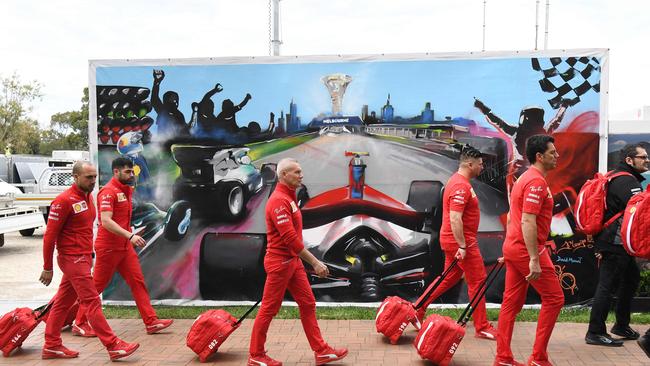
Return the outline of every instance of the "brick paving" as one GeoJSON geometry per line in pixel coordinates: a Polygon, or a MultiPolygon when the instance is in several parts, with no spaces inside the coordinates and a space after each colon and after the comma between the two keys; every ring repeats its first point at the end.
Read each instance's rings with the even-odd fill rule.
{"type": "MultiPolygon", "coordinates": [[[[412,345],[416,332],[411,326],[398,345],[391,345],[374,330],[374,322],[366,320],[320,320],[320,325],[326,340],[334,346],[347,346],[350,352],[347,358],[334,364],[339,365],[431,365],[420,359],[412,345]]],[[[140,320],[134,319],[113,319],[108,321],[120,337],[130,342],[138,342],[142,345],[135,354],[118,362],[135,365],[176,365],[199,364],[198,358],[185,345],[185,337],[193,320],[176,320],[166,333],[154,335],[147,335],[140,320]]],[[[616,366],[650,365],[650,361],[634,341],[627,341],[624,347],[614,348],[585,345],[583,339],[587,324],[561,323],[556,326],[549,348],[549,353],[554,365],[584,366],[589,365],[616,366]]],[[[88,365],[111,364],[105,350],[96,338],[91,339],[72,336],[68,330],[63,333],[64,344],[72,349],[80,351],[79,359],[41,361],[40,356],[43,339],[44,324],[40,324],[20,349],[8,358],[0,358],[0,365],[88,365]]],[[[299,320],[274,320],[270,328],[267,346],[269,355],[289,365],[313,365],[314,361],[299,320]]],[[[252,321],[245,321],[239,330],[235,331],[208,363],[219,365],[246,365],[252,321]]],[[[480,340],[473,337],[473,329],[470,325],[466,336],[453,359],[452,365],[491,365],[494,358],[496,343],[492,341],[480,340]]],[[[524,362],[531,351],[536,323],[517,323],[513,340],[513,351],[517,360],[524,362]]],[[[639,331],[645,331],[646,326],[632,326],[639,331]]]]}

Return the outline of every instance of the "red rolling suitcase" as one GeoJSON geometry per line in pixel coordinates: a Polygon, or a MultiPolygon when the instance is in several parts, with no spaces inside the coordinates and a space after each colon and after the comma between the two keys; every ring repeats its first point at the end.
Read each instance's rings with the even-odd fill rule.
{"type": "Polygon", "coordinates": [[[8,357],[13,350],[21,346],[25,340],[41,321],[52,305],[48,304],[33,310],[28,308],[18,308],[4,315],[0,319],[0,348],[4,357],[8,357]]]}
{"type": "Polygon", "coordinates": [[[421,358],[429,360],[439,366],[447,366],[458,348],[465,334],[465,327],[480,300],[485,294],[487,290],[504,266],[503,262],[498,262],[491,270],[474,297],[470,302],[461,315],[457,322],[448,317],[435,314],[433,314],[425,320],[413,344],[421,358]]]}
{"type": "Polygon", "coordinates": [[[253,310],[262,300],[258,300],[239,320],[223,309],[209,310],[199,315],[192,325],[186,339],[186,345],[198,355],[201,362],[206,362],[209,357],[218,350],[218,349],[235,330],[239,327],[241,323],[253,310]]]}
{"type": "Polygon", "coordinates": [[[378,309],[375,321],[376,323],[376,331],[382,334],[388,338],[391,344],[396,344],[410,322],[418,329],[420,329],[420,323],[417,317],[417,311],[423,304],[425,299],[429,297],[437,288],[457,263],[456,258],[449,267],[440,275],[435,283],[426,290],[425,295],[420,298],[421,300],[414,304],[397,296],[391,296],[386,298],[382,303],[378,309]]]}
{"type": "Polygon", "coordinates": [[[378,309],[376,317],[376,328],[377,332],[382,334],[388,338],[391,344],[396,344],[406,327],[411,323],[415,326],[419,327],[417,316],[412,303],[397,296],[386,297],[378,309]]]}

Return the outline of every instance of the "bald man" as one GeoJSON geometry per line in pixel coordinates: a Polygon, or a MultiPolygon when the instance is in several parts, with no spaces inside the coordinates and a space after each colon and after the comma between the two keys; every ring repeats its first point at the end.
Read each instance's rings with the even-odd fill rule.
{"type": "Polygon", "coordinates": [[[250,346],[249,366],[281,366],[282,363],[273,359],[267,355],[264,347],[269,326],[273,318],[280,309],[284,295],[287,289],[298,305],[302,324],[310,345],[315,355],[316,365],[322,365],[344,358],[348,352],[347,348],[336,349],[331,347],[323,340],[316,318],[316,303],[301,259],[311,265],[318,276],[325,277],[329,274],[328,268],[304,247],[302,237],[302,216],[296,202],[296,189],[301,186],[303,175],[300,165],[296,160],[287,158],[280,161],[277,167],[278,184],[268,200],[265,212],[267,231],[267,249],[264,261],[264,267],[267,275],[263,293],[262,304],[254,323],[250,346]]]}
{"type": "Polygon", "coordinates": [[[95,207],[91,193],[95,185],[97,174],[96,168],[88,162],[77,162],[73,168],[74,182],[71,187],[56,197],[51,204],[47,225],[43,240],[43,253],[44,265],[39,281],[47,286],[51,283],[53,275],[53,253],[56,246],[58,254],[56,263],[64,274],[50,310],[45,332],[45,342],[42,352],[42,359],[67,358],[77,358],[79,353],[63,346],[61,338],[61,329],[70,308],[78,298],[81,305],[87,309],[87,317],[93,326],[98,338],[107,349],[110,359],[114,360],[129,356],[140,346],[136,343],[127,343],[118,338],[110,327],[103,314],[100,299],[93,282],[91,274],[93,242],[93,225],[96,215],[95,207]]]}

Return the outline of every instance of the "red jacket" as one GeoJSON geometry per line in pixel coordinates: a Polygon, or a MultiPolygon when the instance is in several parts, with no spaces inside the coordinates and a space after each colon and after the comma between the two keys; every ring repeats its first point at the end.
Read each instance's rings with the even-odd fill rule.
{"type": "Polygon", "coordinates": [[[269,198],[267,203],[265,212],[267,231],[267,254],[273,254],[288,257],[296,257],[304,248],[302,234],[302,217],[301,212],[296,203],[296,192],[283,183],[278,183],[274,191],[269,198]]]}
{"type": "Polygon", "coordinates": [[[72,255],[87,255],[92,254],[93,246],[93,225],[96,215],[95,208],[91,194],[84,192],[74,184],[70,188],[57,196],[52,202],[43,241],[44,270],[53,270],[53,253],[55,245],[59,254],[72,255]]]}
{"type": "Polygon", "coordinates": [[[132,204],[131,200],[133,191],[132,187],[121,183],[113,177],[99,192],[97,197],[98,203],[98,209],[100,217],[98,233],[95,242],[95,250],[109,249],[116,250],[127,250],[130,246],[129,239],[111,232],[104,227],[101,222],[101,212],[113,212],[112,219],[122,228],[130,232],[131,230],[132,204]]]}

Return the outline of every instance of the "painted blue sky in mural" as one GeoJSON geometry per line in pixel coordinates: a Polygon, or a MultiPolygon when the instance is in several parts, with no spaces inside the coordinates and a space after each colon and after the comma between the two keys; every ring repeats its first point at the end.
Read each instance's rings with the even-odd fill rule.
{"type": "MultiPolygon", "coordinates": [[[[331,98],[321,79],[325,75],[339,73],[350,75],[352,79],[345,94],[342,107],[344,115],[360,115],[363,105],[367,104],[370,112],[374,111],[379,115],[389,93],[396,116],[407,118],[419,115],[428,101],[435,112],[435,120],[443,120],[446,116],[472,119],[486,126],[483,116],[473,105],[474,97],[479,98],[498,115],[510,124],[516,124],[522,107],[533,105],[542,106],[545,110],[545,121],[556,113],[547,101],[556,94],[543,92],[538,83],[543,74],[532,69],[530,57],[501,59],[438,60],[270,64],[147,66],[98,67],[96,75],[97,85],[120,85],[153,87],[152,69],[162,68],[166,75],[161,85],[161,98],[165,91],[176,91],[180,97],[179,107],[188,122],[192,114],[191,103],[200,101],[205,93],[220,83],[224,90],[213,97],[216,115],[220,111],[222,99],[230,99],[236,104],[240,103],[248,92],[253,98],[237,116],[237,123],[242,127],[250,121],[257,121],[263,128],[268,125],[269,112],[274,112],[277,120],[282,110],[286,115],[292,98],[297,105],[299,117],[304,125],[320,114],[331,112],[331,98]]],[[[584,111],[599,111],[599,94],[591,90],[580,97],[581,101],[567,111],[567,115],[576,115],[584,111]]],[[[596,80],[601,73],[595,73],[596,80]]]]}

